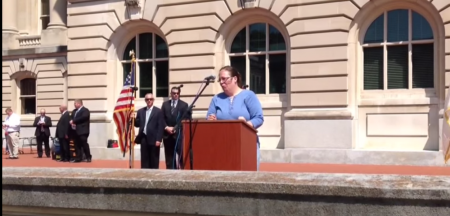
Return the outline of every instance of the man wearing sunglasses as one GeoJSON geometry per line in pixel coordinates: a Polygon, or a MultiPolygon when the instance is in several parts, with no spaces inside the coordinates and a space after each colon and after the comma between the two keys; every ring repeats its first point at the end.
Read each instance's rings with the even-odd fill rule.
{"type": "Polygon", "coordinates": [[[153,94],[149,93],[145,95],[146,106],[138,110],[135,121],[135,127],[139,128],[138,136],[136,137],[135,142],[141,145],[140,152],[141,150],[141,169],[159,169],[159,162],[160,148],[163,137],[164,129],[165,125],[161,109],[153,106],[154,100],[153,94]]]}
{"type": "MultiPolygon", "coordinates": [[[[178,134],[180,130],[174,132],[173,129],[179,119],[183,117],[183,114],[188,110],[188,104],[180,99],[181,88],[177,87],[172,87],[170,95],[171,95],[171,99],[163,103],[161,108],[163,113],[165,124],[164,145],[164,149],[166,165],[166,169],[176,169],[180,165],[179,161],[177,164],[177,158],[176,154],[181,155],[182,141],[183,139],[182,134],[178,134]]],[[[184,118],[188,119],[191,117],[189,112],[188,115],[184,118]]]]}

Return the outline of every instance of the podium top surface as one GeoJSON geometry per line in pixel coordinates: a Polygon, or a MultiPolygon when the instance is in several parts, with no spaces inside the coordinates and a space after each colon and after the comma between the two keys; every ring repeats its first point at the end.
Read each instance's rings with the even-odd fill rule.
{"type": "MultiPolygon", "coordinates": [[[[240,123],[242,124],[249,129],[256,133],[259,132],[254,128],[252,127],[244,121],[242,120],[211,120],[199,119],[195,119],[191,122],[208,123],[240,123]]],[[[181,122],[189,122],[188,120],[184,120],[181,122]]]]}

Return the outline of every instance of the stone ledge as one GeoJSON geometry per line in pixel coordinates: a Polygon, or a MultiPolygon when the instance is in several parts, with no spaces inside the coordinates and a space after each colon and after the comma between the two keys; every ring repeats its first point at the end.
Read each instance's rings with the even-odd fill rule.
{"type": "Polygon", "coordinates": [[[294,109],[289,111],[284,114],[284,118],[287,120],[320,120],[325,119],[329,120],[336,119],[346,119],[350,120],[354,118],[353,117],[352,113],[348,110],[327,110],[329,109],[323,110],[300,110],[294,109]]]}
{"type": "Polygon", "coordinates": [[[61,55],[65,56],[67,53],[67,46],[51,46],[47,47],[42,47],[26,48],[16,49],[6,50],[2,50],[2,58],[3,60],[7,60],[21,57],[22,58],[40,57],[43,56],[47,57],[54,56],[61,56],[61,55]]]}
{"type": "Polygon", "coordinates": [[[361,175],[335,174],[313,174],[246,172],[179,171],[166,170],[69,169],[61,168],[3,168],[2,183],[2,205],[13,207],[68,208],[72,209],[122,211],[157,213],[212,215],[275,215],[279,216],[290,215],[342,215],[370,213],[372,215],[446,215],[450,212],[450,181],[449,177],[429,176],[361,175]]]}

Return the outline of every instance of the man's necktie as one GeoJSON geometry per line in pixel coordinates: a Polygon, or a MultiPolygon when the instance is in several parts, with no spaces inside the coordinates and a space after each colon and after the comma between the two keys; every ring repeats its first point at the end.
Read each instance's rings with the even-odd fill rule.
{"type": "Polygon", "coordinates": [[[175,105],[175,101],[172,101],[171,111],[172,115],[174,113],[175,105]]]}
{"type": "MultiPolygon", "coordinates": [[[[44,128],[42,124],[41,125],[41,132],[44,132],[44,128]]],[[[41,118],[41,122],[44,122],[46,120],[43,118],[41,118]]]]}
{"type": "Polygon", "coordinates": [[[145,124],[143,132],[145,133],[143,134],[147,134],[147,126],[151,112],[151,109],[147,109],[146,112],[145,124]]]}

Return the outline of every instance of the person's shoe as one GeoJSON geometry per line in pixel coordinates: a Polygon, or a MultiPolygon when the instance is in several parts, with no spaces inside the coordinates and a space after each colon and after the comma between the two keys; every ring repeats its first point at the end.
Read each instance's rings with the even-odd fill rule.
{"type": "Polygon", "coordinates": [[[80,163],[82,161],[80,160],[74,160],[70,161],[70,163],[80,163]]]}
{"type": "Polygon", "coordinates": [[[42,158],[42,155],[38,155],[38,158],[42,158]]]}
{"type": "Polygon", "coordinates": [[[86,160],[89,164],[90,163],[92,162],[92,158],[91,157],[86,160]]]}

